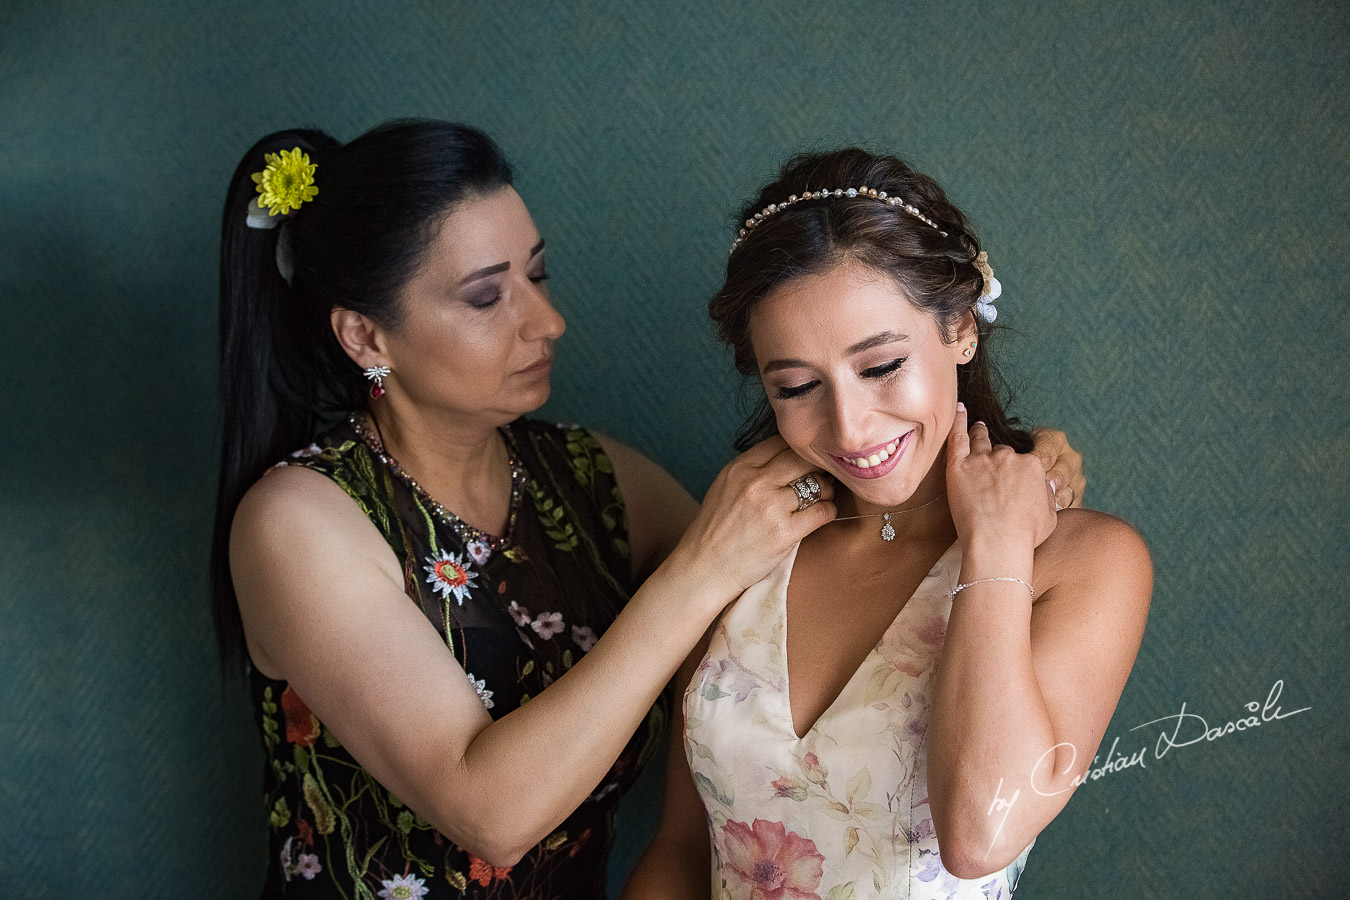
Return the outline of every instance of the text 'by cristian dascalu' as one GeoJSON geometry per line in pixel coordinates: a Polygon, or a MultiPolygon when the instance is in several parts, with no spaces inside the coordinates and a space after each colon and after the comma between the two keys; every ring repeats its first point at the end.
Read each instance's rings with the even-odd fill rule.
{"type": "MultiPolygon", "coordinates": [[[[1279,704],[1284,685],[1282,678],[1273,684],[1264,703],[1252,701],[1244,705],[1248,715],[1211,727],[1203,716],[1187,710],[1187,704],[1183,701],[1179,713],[1154,719],[1136,726],[1131,731],[1165,723],[1160,734],[1154,747],[1154,758],[1160,760],[1171,750],[1217,740],[1236,732],[1248,730],[1308,711],[1310,706],[1284,713],[1279,704]]],[[[1031,789],[1040,796],[1054,796],[1105,776],[1131,767],[1148,768],[1145,759],[1149,747],[1145,746],[1128,755],[1118,755],[1119,736],[1113,741],[1104,761],[1098,766],[1099,755],[1094,757],[1093,766],[1071,780],[1069,786],[1055,790],[1042,790],[1038,783],[1038,776],[1044,776],[1043,765],[1062,748],[1068,748],[1070,758],[1064,768],[1065,774],[1074,768],[1077,750],[1071,742],[1063,742],[1050,748],[1038,759],[1031,776],[1031,789]]],[[[1002,797],[1003,778],[1000,778],[993,802],[986,814],[1005,813],[999,831],[1022,793],[1020,789],[1014,790],[1010,797],[1002,797]]]]}

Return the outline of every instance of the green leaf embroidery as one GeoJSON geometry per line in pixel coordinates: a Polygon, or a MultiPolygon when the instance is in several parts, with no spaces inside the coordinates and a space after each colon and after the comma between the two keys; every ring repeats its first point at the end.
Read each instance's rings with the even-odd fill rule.
{"type": "Polygon", "coordinates": [[[406,835],[412,830],[413,822],[413,817],[411,813],[405,809],[399,815],[397,819],[397,827],[400,832],[406,835]]]}
{"type": "Polygon", "coordinates": [[[303,780],[303,794],[306,803],[310,808],[315,820],[315,831],[320,834],[331,834],[336,826],[333,812],[324,798],[312,774],[306,773],[303,780]]]}

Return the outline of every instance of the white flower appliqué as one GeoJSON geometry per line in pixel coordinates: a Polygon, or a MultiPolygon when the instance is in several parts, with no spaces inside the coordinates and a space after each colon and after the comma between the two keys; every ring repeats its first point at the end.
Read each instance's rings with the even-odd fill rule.
{"type": "Polygon", "coordinates": [[[492,699],[493,691],[486,689],[485,684],[485,679],[475,679],[472,673],[466,673],[469,682],[474,688],[483,704],[486,709],[491,709],[495,705],[492,699]]]}
{"type": "Polygon", "coordinates": [[[439,556],[427,556],[425,570],[428,574],[426,582],[432,585],[434,590],[448,599],[453,596],[461,607],[470,588],[475,586],[476,573],[471,572],[466,568],[465,561],[456,554],[442,549],[439,556]]]}

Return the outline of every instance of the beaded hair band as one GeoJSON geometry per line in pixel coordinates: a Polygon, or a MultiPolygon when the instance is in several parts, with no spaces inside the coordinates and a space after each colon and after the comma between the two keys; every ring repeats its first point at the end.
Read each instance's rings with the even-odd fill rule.
{"type": "MultiPolygon", "coordinates": [[[[903,211],[936,230],[944,237],[949,236],[933,220],[922,214],[920,210],[900,197],[891,195],[886,192],[864,186],[858,188],[836,189],[807,192],[801,196],[793,194],[784,202],[769,205],[746,221],[728,252],[733,253],[755,227],[771,215],[801,201],[830,198],[850,198],[865,197],[877,200],[903,211]]],[[[975,309],[976,315],[986,322],[993,322],[998,314],[993,302],[1001,296],[1001,285],[987,262],[987,253],[981,252],[973,262],[983,279],[983,287],[975,309]]]]}
{"type": "Polygon", "coordinates": [[[857,188],[838,189],[807,192],[801,195],[792,194],[785,202],[771,204],[746,221],[744,227],[739,230],[738,236],[731,246],[730,252],[734,252],[736,248],[758,224],[771,215],[801,201],[839,197],[855,198],[860,196],[876,199],[886,204],[900,209],[936,230],[944,237],[949,236],[933,220],[922,214],[920,210],[900,197],[891,195],[886,192],[864,186],[857,188]]]}

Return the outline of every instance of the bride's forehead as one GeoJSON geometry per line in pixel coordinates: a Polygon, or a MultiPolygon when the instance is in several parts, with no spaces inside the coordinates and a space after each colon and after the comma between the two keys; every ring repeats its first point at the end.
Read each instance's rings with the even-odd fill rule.
{"type": "Polygon", "coordinates": [[[781,286],[764,297],[750,312],[751,339],[774,340],[813,340],[816,344],[841,342],[847,347],[882,331],[899,332],[916,337],[937,331],[931,315],[912,304],[898,285],[888,276],[867,269],[861,273],[840,267],[817,275],[804,276],[781,286]]]}

